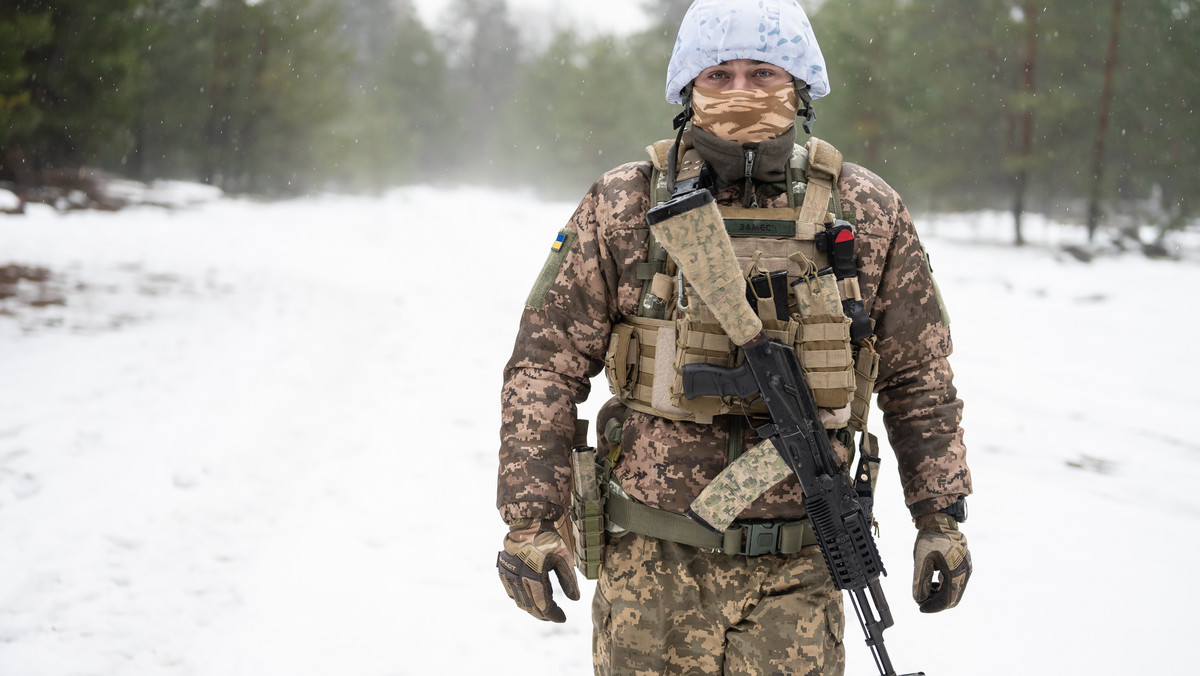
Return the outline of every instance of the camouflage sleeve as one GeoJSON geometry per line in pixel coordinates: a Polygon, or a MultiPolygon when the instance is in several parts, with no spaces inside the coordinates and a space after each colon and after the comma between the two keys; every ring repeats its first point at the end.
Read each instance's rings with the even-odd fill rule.
{"type": "MultiPolygon", "coordinates": [[[[527,300],[510,360],[505,367],[501,399],[501,434],[497,502],[502,517],[509,522],[522,517],[553,518],[569,504],[569,455],[578,405],[588,398],[591,377],[600,372],[617,308],[617,266],[607,238],[622,215],[614,210],[614,204],[629,205],[625,194],[613,195],[617,185],[626,190],[640,180],[642,193],[648,193],[645,175],[628,165],[606,174],[593,186],[562,231],[527,300]]],[[[636,210],[638,221],[644,219],[644,207],[636,210]]]]}
{"type": "Polygon", "coordinates": [[[881,361],[876,389],[886,431],[897,458],[906,502],[914,516],[942,509],[972,491],[961,422],[962,407],[947,358],[952,350],[949,322],[911,216],[897,193],[878,177],[859,167],[847,164],[848,202],[857,209],[865,246],[862,275],[873,292],[869,310],[875,324],[881,361]]]}

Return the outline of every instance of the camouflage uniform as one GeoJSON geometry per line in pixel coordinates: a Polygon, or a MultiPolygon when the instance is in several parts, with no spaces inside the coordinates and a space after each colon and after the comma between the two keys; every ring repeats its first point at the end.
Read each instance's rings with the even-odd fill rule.
{"type": "MultiPolygon", "coordinates": [[[[635,269],[647,256],[650,164],[632,162],[605,173],[584,198],[567,227],[577,233],[544,292],[532,294],[522,316],[514,351],[505,371],[497,506],[506,522],[523,517],[556,517],[569,503],[569,458],[577,405],[589,395],[589,378],[600,373],[612,326],[623,316],[636,314],[642,286],[635,269]]],[[[839,673],[842,613],[815,549],[791,556],[736,557],[710,553],[629,534],[608,549],[595,607],[598,674],[634,659],[630,644],[651,642],[635,653],[662,656],[668,663],[628,662],[628,673],[722,673],[722,654],[734,659],[732,636],[746,637],[752,610],[764,601],[754,596],[760,585],[791,598],[780,616],[788,628],[782,634],[820,637],[785,668],[770,655],[771,673],[839,673]],[[693,584],[724,590],[715,608],[695,610],[699,623],[650,606],[633,619],[631,613],[650,597],[691,607],[694,598],[683,595],[693,584]],[[682,655],[693,638],[712,659],[685,668],[692,656],[671,663],[667,655],[682,655]],[[824,660],[826,636],[817,608],[823,608],[838,643],[824,660]],[[804,580],[802,590],[788,584],[791,577],[804,580]]],[[[881,359],[876,389],[884,423],[897,459],[907,504],[914,515],[937,511],[971,492],[960,425],[961,411],[947,358],[951,351],[950,335],[926,259],[910,217],[898,194],[874,174],[857,165],[845,164],[838,184],[843,206],[855,214],[860,285],[866,307],[875,325],[881,359]]],[[[678,422],[631,410],[623,425],[621,459],[613,475],[630,497],[656,508],[681,513],[727,464],[731,418],[719,417],[711,424],[678,422]]],[[[790,476],[759,498],[741,515],[741,519],[797,519],[804,516],[798,480],[790,476]]],[[[787,206],[787,196],[767,185],[759,206],[787,206]]],[[[740,204],[742,185],[732,185],[716,194],[720,204],[740,204]]],[[[758,441],[752,430],[744,430],[741,448],[748,448],[758,441]]],[[[753,669],[737,667],[730,673],[756,673],[753,669]]]]}
{"type": "Polygon", "coordinates": [[[625,534],[609,546],[592,607],[596,674],[634,674],[641,676],[672,674],[804,675],[839,674],[844,670],[843,632],[844,624],[841,595],[834,587],[818,549],[814,545],[795,555],[747,557],[709,554],[692,547],[635,534],[625,534]]]}

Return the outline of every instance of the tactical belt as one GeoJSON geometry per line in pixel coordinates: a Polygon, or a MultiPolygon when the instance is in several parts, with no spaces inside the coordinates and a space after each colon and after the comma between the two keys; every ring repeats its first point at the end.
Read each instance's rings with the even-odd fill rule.
{"type": "Polygon", "coordinates": [[[808,519],[792,521],[735,522],[721,535],[712,532],[685,516],[647,506],[616,491],[610,491],[607,499],[606,514],[610,525],[647,536],[731,555],[758,556],[768,554],[795,554],[805,547],[817,544],[817,538],[808,519]]]}

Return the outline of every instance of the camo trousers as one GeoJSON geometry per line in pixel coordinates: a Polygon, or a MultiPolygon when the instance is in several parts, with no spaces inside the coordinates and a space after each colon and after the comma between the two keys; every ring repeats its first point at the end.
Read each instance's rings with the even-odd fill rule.
{"type": "Polygon", "coordinates": [[[841,595],[833,586],[817,546],[812,546],[795,555],[730,556],[630,533],[609,543],[593,602],[593,656],[596,676],[656,676],[668,674],[841,676],[844,672],[844,618],[841,595]]]}

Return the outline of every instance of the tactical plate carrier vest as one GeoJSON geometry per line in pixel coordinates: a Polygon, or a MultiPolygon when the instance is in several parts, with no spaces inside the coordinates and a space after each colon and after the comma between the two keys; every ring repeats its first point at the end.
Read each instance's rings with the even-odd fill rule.
{"type": "MultiPolygon", "coordinates": [[[[795,346],[827,429],[852,433],[865,430],[868,405],[879,366],[866,314],[859,318],[868,328],[852,341],[852,320],[843,310],[843,301],[862,301],[856,275],[833,275],[831,227],[843,217],[836,185],[842,165],[842,153],[814,136],[805,146],[796,145],[787,170],[788,208],[720,207],[737,259],[747,280],[747,298],[760,314],[768,337],[795,346]]],[[[766,406],[754,399],[703,397],[687,400],[682,387],[682,366],[695,362],[734,367],[740,359],[739,351],[651,235],[647,262],[640,265],[637,272],[644,285],[638,316],[626,317],[614,327],[605,359],[605,369],[611,392],[630,409],[671,419],[710,423],[714,416],[729,414],[767,415],[766,406]]],[[[667,180],[668,151],[674,140],[663,140],[647,148],[653,161],[651,207],[669,199],[667,180]]],[[[689,148],[678,157],[677,181],[697,176],[704,162],[697,151],[689,148]]]]}

